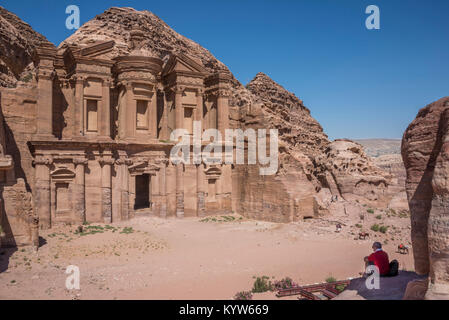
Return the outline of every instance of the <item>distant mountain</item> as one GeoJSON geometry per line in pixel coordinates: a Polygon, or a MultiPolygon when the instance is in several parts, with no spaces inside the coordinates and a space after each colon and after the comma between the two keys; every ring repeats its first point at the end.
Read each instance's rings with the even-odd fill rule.
{"type": "Polygon", "coordinates": [[[372,157],[378,157],[384,155],[400,155],[401,151],[401,139],[360,139],[353,141],[357,142],[363,146],[367,154],[372,157]]]}

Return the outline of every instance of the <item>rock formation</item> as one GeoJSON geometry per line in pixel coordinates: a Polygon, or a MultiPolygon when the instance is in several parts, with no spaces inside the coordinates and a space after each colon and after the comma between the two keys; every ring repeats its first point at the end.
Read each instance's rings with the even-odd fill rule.
{"type": "Polygon", "coordinates": [[[354,201],[367,202],[375,207],[386,207],[392,196],[392,194],[389,189],[393,184],[392,177],[374,165],[370,157],[366,155],[361,145],[352,141],[345,139],[338,139],[331,143],[325,151],[316,161],[318,165],[318,175],[323,184],[329,186],[333,193],[341,195],[345,200],[354,201]]]}
{"type": "Polygon", "coordinates": [[[430,274],[429,288],[426,297],[430,299],[449,297],[449,213],[448,209],[449,193],[449,177],[448,173],[449,159],[449,135],[448,131],[449,125],[449,97],[445,97],[431,104],[420,110],[416,118],[409,126],[404,134],[402,144],[402,155],[407,172],[406,189],[411,213],[412,233],[412,238],[416,272],[420,274],[430,274]]]}
{"type": "Polygon", "coordinates": [[[14,87],[18,80],[31,81],[32,57],[33,51],[38,44],[48,42],[46,38],[33,30],[30,26],[15,15],[0,6],[0,87],[14,87]]]}

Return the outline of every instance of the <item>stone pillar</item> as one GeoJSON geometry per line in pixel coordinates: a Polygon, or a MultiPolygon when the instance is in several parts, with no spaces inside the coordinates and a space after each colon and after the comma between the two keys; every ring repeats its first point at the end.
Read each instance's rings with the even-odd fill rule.
{"type": "Polygon", "coordinates": [[[84,92],[85,78],[81,76],[76,76],[75,81],[75,100],[76,102],[74,112],[75,110],[75,116],[74,114],[75,122],[75,135],[78,136],[84,136],[84,92]]]}
{"type": "Polygon", "coordinates": [[[168,140],[169,140],[170,136],[169,127],[169,116],[170,108],[173,102],[173,101],[170,102],[170,104],[166,98],[167,93],[164,93],[164,105],[163,124],[163,130],[164,134],[163,135],[163,139],[168,140]]]}
{"type": "Polygon", "coordinates": [[[178,164],[176,167],[176,214],[178,218],[183,218],[184,216],[184,175],[183,177],[184,171],[184,164],[178,164]]]}
{"type": "Polygon", "coordinates": [[[111,167],[114,162],[111,157],[111,153],[107,155],[103,155],[103,158],[99,161],[102,168],[101,176],[102,178],[102,216],[104,220],[104,223],[112,223],[112,204],[111,191],[112,193],[111,186],[111,167]]]}
{"type": "Polygon", "coordinates": [[[73,197],[74,209],[76,216],[76,221],[82,225],[86,220],[85,194],[85,167],[87,163],[87,159],[83,158],[76,158],[72,160],[75,165],[75,170],[76,174],[74,186],[73,192],[74,191],[73,197]]]}
{"type": "Polygon", "coordinates": [[[229,128],[229,116],[228,95],[227,90],[221,89],[220,89],[218,93],[217,100],[217,111],[218,115],[217,116],[218,128],[217,128],[220,132],[222,136],[223,141],[225,137],[225,129],[229,128]]]}
{"type": "Polygon", "coordinates": [[[134,97],[132,83],[127,81],[125,84],[126,90],[123,109],[124,129],[125,139],[135,138],[136,130],[136,102],[133,97],[134,97]]]}
{"type": "Polygon", "coordinates": [[[40,228],[45,230],[51,228],[51,214],[50,173],[50,166],[53,162],[52,157],[38,156],[35,161],[35,182],[34,201],[34,205],[36,212],[36,216],[39,218],[40,228]]]}
{"type": "Polygon", "coordinates": [[[204,173],[204,168],[203,164],[199,164],[201,165],[197,165],[197,217],[201,217],[205,216],[205,197],[204,182],[205,178],[204,173]]]}
{"type": "Polygon", "coordinates": [[[39,68],[38,73],[38,90],[37,113],[37,135],[50,138],[54,137],[53,134],[53,83],[54,73],[52,70],[41,68],[39,68]]]}
{"type": "Polygon", "coordinates": [[[157,90],[155,89],[152,96],[151,101],[149,117],[150,117],[149,122],[150,120],[150,137],[154,139],[157,139],[157,90]]]}
{"type": "MultiPolygon", "coordinates": [[[[181,163],[176,165],[176,214],[178,218],[184,218],[184,164],[181,163]]],[[[175,106],[176,118],[176,129],[181,129],[184,125],[184,109],[182,103],[182,98],[183,88],[176,88],[175,106]]]]}
{"type": "Polygon", "coordinates": [[[110,98],[110,94],[111,80],[107,79],[103,81],[102,86],[102,107],[101,118],[100,131],[101,129],[100,135],[110,138],[111,136],[111,111],[110,98]]]}
{"type": "Polygon", "coordinates": [[[160,207],[159,214],[161,218],[165,218],[167,215],[167,200],[168,202],[167,195],[166,170],[167,162],[164,158],[164,160],[161,160],[160,179],[159,183],[160,191],[160,207]]]}
{"type": "MultiPolygon", "coordinates": [[[[128,166],[132,164],[132,161],[126,158],[126,154],[121,154],[120,159],[115,162],[120,167],[118,168],[119,174],[119,178],[118,180],[120,184],[120,218],[123,222],[123,220],[129,220],[129,185],[128,166]]],[[[122,151],[118,153],[123,153],[122,151]]]]}
{"type": "MultiPolygon", "coordinates": [[[[195,114],[195,121],[201,121],[202,123],[203,117],[203,91],[202,89],[198,89],[197,94],[197,106],[195,114]]],[[[202,129],[204,129],[203,124],[202,125],[202,129]]]]}
{"type": "Polygon", "coordinates": [[[37,115],[36,114],[37,135],[43,137],[52,138],[53,137],[53,80],[55,72],[54,71],[54,63],[56,56],[56,48],[51,44],[43,44],[36,49],[36,56],[35,63],[38,68],[37,73],[38,84],[37,115]]]}

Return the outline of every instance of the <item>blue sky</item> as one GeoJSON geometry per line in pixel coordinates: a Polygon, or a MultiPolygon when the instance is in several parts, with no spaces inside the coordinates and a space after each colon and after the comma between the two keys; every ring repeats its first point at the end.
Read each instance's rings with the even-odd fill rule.
{"type": "Polygon", "coordinates": [[[13,12],[57,45],[73,32],[65,28],[65,6],[72,4],[79,5],[82,24],[113,5],[152,11],[178,32],[194,40],[211,51],[218,59],[225,63],[239,80],[245,85],[261,70],[304,101],[331,139],[340,138],[401,138],[406,127],[415,117],[419,109],[431,102],[449,94],[449,23],[447,16],[449,9],[449,1],[381,0],[258,0],[159,1],[53,0],[23,0],[1,0],[0,5],[13,12]],[[369,30],[365,29],[366,7],[373,4],[380,8],[381,30],[369,30]]]}

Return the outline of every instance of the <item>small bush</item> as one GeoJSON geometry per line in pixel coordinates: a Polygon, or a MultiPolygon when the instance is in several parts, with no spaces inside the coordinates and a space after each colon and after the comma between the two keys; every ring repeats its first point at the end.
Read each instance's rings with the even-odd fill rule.
{"type": "Polygon", "coordinates": [[[275,281],[274,283],[274,287],[276,290],[287,289],[298,286],[291,278],[287,277],[279,281],[275,281]]]}
{"type": "Polygon", "coordinates": [[[373,224],[375,225],[372,225],[370,229],[375,232],[378,232],[380,227],[379,226],[378,224],[373,224]]]}
{"type": "Polygon", "coordinates": [[[375,218],[379,220],[382,219],[382,215],[377,215],[375,218]]]}
{"type": "Polygon", "coordinates": [[[252,291],[254,293],[261,293],[269,291],[273,291],[273,285],[267,276],[263,276],[261,277],[257,277],[254,283],[252,291]]]}
{"type": "Polygon", "coordinates": [[[367,209],[367,213],[374,214],[374,210],[370,208],[371,209],[367,209]]]}
{"type": "Polygon", "coordinates": [[[388,226],[380,226],[379,229],[380,232],[385,234],[387,232],[388,228],[388,226]]]}
{"type": "Polygon", "coordinates": [[[332,283],[337,281],[336,278],[335,279],[332,275],[330,276],[324,280],[328,283],[332,283]]]}
{"type": "Polygon", "coordinates": [[[340,293],[344,291],[346,287],[344,284],[338,284],[340,285],[336,285],[335,287],[340,293]]]}
{"type": "Polygon", "coordinates": [[[357,224],[355,225],[356,227],[361,229],[362,227],[362,225],[361,224],[357,224]]]}
{"type": "Polygon", "coordinates": [[[243,292],[239,292],[234,296],[234,300],[252,300],[252,293],[249,291],[241,291],[243,292]]]}

